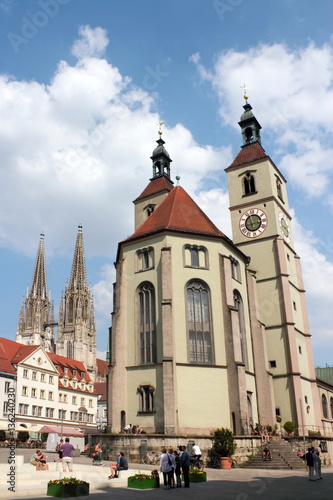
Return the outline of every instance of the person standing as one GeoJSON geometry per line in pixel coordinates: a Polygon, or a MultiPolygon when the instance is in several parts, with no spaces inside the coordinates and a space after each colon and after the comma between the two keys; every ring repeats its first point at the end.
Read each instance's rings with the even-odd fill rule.
{"type": "Polygon", "coordinates": [[[55,449],[58,454],[58,459],[53,460],[56,462],[61,460],[62,459],[62,455],[61,446],[63,443],[63,439],[60,439],[60,442],[57,444],[55,449]]]}
{"type": "Polygon", "coordinates": [[[306,461],[309,473],[309,481],[315,481],[314,476],[314,459],[313,455],[312,448],[308,448],[308,450],[306,454],[306,461]]]}
{"type": "Polygon", "coordinates": [[[185,446],[183,446],[183,450],[181,456],[181,466],[184,478],[184,487],[190,487],[189,476],[190,457],[187,451],[185,446]]]}
{"type": "Polygon", "coordinates": [[[164,482],[164,489],[169,490],[170,490],[171,486],[171,474],[173,473],[172,462],[167,452],[165,447],[163,448],[162,449],[162,453],[160,457],[160,469],[163,474],[164,482]]]}
{"type": "Polygon", "coordinates": [[[65,443],[62,444],[60,448],[62,452],[62,459],[63,471],[66,472],[68,467],[69,472],[73,472],[72,464],[73,462],[72,455],[75,448],[74,447],[70,442],[70,441],[69,437],[65,438],[65,443]]]}
{"type": "Polygon", "coordinates": [[[316,452],[317,458],[317,480],[322,479],[323,479],[321,473],[321,463],[320,452],[318,451],[316,452]]]}
{"type": "Polygon", "coordinates": [[[176,486],[177,488],[181,488],[182,487],[181,482],[181,469],[180,460],[180,456],[177,450],[174,451],[175,461],[175,468],[176,482],[176,486]]]}

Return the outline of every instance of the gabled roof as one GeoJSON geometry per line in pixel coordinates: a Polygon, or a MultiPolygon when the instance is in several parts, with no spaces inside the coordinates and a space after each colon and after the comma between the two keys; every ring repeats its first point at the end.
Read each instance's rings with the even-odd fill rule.
{"type": "Polygon", "coordinates": [[[164,176],[160,176],[151,180],[151,181],[144,190],[134,201],[134,203],[140,200],[158,193],[161,192],[165,191],[169,192],[174,188],[173,183],[169,179],[164,176]]]}
{"type": "Polygon", "coordinates": [[[68,378],[71,379],[73,378],[73,371],[76,370],[77,374],[75,378],[79,381],[83,380],[86,382],[91,382],[90,377],[83,363],[79,361],[61,356],[53,353],[47,352],[47,354],[55,366],[56,364],[59,368],[58,372],[60,377],[64,377],[64,368],[68,368],[68,378]],[[81,373],[84,373],[84,377],[81,377],[81,373]]]}
{"type": "Polygon", "coordinates": [[[232,163],[228,168],[248,163],[262,159],[269,158],[265,151],[259,143],[257,142],[250,145],[248,145],[242,148],[232,163]]]}
{"type": "MultiPolygon", "coordinates": [[[[41,347],[38,345],[33,345],[29,346],[15,342],[5,338],[0,338],[0,344],[2,351],[10,364],[14,365],[20,362],[26,358],[30,354],[41,347]]],[[[8,363],[4,363],[4,366],[9,366],[8,363]]],[[[14,367],[11,373],[15,373],[14,367]]]]}
{"type": "Polygon", "coordinates": [[[108,362],[104,360],[97,358],[96,357],[97,373],[96,375],[102,377],[106,377],[108,373],[108,362]]]}
{"type": "Polygon", "coordinates": [[[100,396],[101,394],[99,401],[107,401],[107,386],[106,382],[97,382],[93,385],[95,385],[95,389],[100,396]]]}
{"type": "Polygon", "coordinates": [[[145,236],[167,230],[187,233],[204,235],[214,237],[221,237],[229,239],[220,231],[182,187],[176,186],[156,209],[135,232],[134,234],[125,240],[127,242],[145,236]]]}

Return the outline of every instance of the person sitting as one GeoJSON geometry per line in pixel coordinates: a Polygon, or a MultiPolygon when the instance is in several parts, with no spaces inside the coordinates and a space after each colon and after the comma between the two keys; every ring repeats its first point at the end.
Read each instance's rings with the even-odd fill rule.
{"type": "Polygon", "coordinates": [[[272,458],[272,454],[271,452],[267,447],[266,445],[265,448],[263,450],[262,456],[263,460],[270,461],[272,458]]]}
{"type": "Polygon", "coordinates": [[[125,457],[123,452],[120,452],[118,455],[116,464],[112,464],[110,465],[110,469],[111,475],[107,477],[110,479],[115,478],[119,477],[118,476],[117,472],[120,471],[124,470],[128,470],[128,463],[125,457]]]}
{"type": "Polygon", "coordinates": [[[194,457],[197,461],[200,459],[202,454],[200,449],[199,446],[194,443],[193,444],[192,449],[192,453],[194,457]]]}
{"type": "Polygon", "coordinates": [[[38,458],[37,452],[33,454],[30,460],[30,464],[36,467],[36,471],[41,470],[42,465],[39,461],[39,456],[38,458]]]}
{"type": "Polygon", "coordinates": [[[131,433],[132,428],[132,424],[127,424],[124,428],[124,432],[127,433],[131,433]]]}
{"type": "Polygon", "coordinates": [[[40,469],[39,467],[38,469],[36,465],[36,470],[49,470],[48,464],[46,462],[46,458],[44,454],[43,454],[41,450],[37,450],[36,454],[37,456],[37,460],[40,465],[40,469]]]}

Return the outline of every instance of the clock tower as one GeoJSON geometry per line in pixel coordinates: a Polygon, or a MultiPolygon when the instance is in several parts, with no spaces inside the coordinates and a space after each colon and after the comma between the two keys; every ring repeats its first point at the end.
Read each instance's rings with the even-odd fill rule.
{"type": "Polygon", "coordinates": [[[282,422],[291,421],[299,428],[320,425],[320,407],[313,358],[300,260],[294,249],[293,239],[285,178],[262,147],[260,133],[261,127],[254,115],[245,95],[246,103],[239,123],[242,133],[243,144],[240,151],[232,163],[227,169],[229,196],[233,237],[233,241],[240,250],[251,258],[250,269],[255,272],[257,285],[260,319],[265,328],[269,364],[268,369],[273,376],[277,420],[282,422]]]}

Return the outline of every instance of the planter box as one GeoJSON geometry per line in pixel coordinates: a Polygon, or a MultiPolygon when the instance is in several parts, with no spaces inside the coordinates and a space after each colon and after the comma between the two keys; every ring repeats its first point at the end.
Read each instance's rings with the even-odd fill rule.
{"type": "Polygon", "coordinates": [[[83,496],[89,496],[89,483],[81,483],[74,485],[70,484],[66,485],[60,484],[48,484],[47,491],[47,496],[50,496],[64,498],[83,496]]]}
{"type": "Polygon", "coordinates": [[[128,488],[144,489],[159,488],[160,486],[159,477],[154,478],[150,479],[137,479],[133,477],[129,477],[128,480],[128,488]]]}
{"type": "MultiPolygon", "coordinates": [[[[207,477],[206,472],[202,472],[204,473],[194,474],[189,474],[189,479],[190,483],[206,482],[207,481],[207,477]]],[[[184,478],[182,474],[182,481],[184,481],[184,478]]]]}

